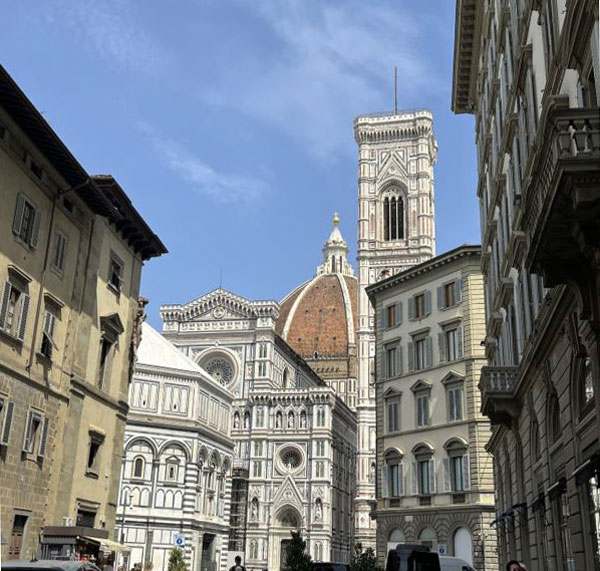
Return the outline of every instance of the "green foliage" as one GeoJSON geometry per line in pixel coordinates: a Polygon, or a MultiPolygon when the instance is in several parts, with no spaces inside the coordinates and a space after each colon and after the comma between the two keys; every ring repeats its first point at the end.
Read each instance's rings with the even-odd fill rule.
{"type": "Polygon", "coordinates": [[[370,547],[365,550],[363,550],[361,543],[355,544],[354,552],[350,564],[350,571],[379,571],[379,567],[377,565],[377,559],[374,550],[370,547]]]}
{"type": "Polygon", "coordinates": [[[292,539],[288,546],[286,560],[284,565],[282,571],[311,571],[311,557],[306,551],[306,542],[303,540],[300,532],[291,532],[292,539]]]}
{"type": "Polygon", "coordinates": [[[175,548],[171,550],[168,563],[168,571],[187,571],[187,567],[184,561],[183,556],[183,550],[179,548],[175,548]]]}

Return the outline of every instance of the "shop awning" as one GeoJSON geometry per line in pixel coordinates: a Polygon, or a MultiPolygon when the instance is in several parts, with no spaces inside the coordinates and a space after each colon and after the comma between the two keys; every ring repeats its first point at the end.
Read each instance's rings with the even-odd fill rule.
{"type": "Polygon", "coordinates": [[[103,551],[126,552],[130,552],[131,548],[130,547],[111,540],[110,539],[94,537],[86,537],[86,539],[96,542],[100,543],[101,548],[103,551]]]}

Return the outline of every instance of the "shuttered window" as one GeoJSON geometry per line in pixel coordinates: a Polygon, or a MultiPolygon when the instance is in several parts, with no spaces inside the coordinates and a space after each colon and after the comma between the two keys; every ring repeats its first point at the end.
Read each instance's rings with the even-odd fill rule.
{"type": "Polygon", "coordinates": [[[41,215],[39,211],[29,199],[24,194],[18,194],[13,223],[13,233],[25,243],[34,248],[37,246],[41,220],[41,215]]]}
{"type": "Polygon", "coordinates": [[[13,281],[7,280],[4,285],[2,295],[0,302],[0,328],[11,335],[21,340],[25,338],[26,327],[30,301],[30,297],[18,286],[13,281]]]}

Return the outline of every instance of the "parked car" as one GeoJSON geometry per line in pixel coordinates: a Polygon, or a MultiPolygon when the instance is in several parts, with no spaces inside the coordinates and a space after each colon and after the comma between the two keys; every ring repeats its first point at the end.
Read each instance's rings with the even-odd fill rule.
{"type": "Polygon", "coordinates": [[[443,556],[439,556],[440,565],[441,571],[475,571],[475,569],[463,559],[457,557],[443,556]]]}
{"type": "Polygon", "coordinates": [[[342,564],[326,562],[313,562],[312,567],[313,571],[349,571],[349,564],[342,564]]]}
{"type": "Polygon", "coordinates": [[[10,560],[2,562],[1,571],[91,571],[101,571],[98,567],[92,563],[87,561],[72,561],[50,560],[10,560]]]}

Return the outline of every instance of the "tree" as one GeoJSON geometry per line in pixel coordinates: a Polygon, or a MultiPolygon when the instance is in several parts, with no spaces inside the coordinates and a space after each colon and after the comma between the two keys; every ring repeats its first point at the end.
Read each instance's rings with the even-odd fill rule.
{"type": "Polygon", "coordinates": [[[175,548],[171,550],[168,563],[168,571],[187,571],[187,567],[185,562],[183,558],[183,550],[179,548],[175,548]]]}
{"type": "Polygon", "coordinates": [[[292,538],[287,548],[287,553],[285,563],[282,571],[311,571],[312,567],[310,554],[306,553],[306,542],[303,540],[300,532],[291,532],[292,538]]]}
{"type": "Polygon", "coordinates": [[[350,571],[378,571],[377,560],[374,550],[370,547],[365,550],[364,551],[360,542],[354,545],[354,554],[352,557],[350,565],[350,571]]]}

